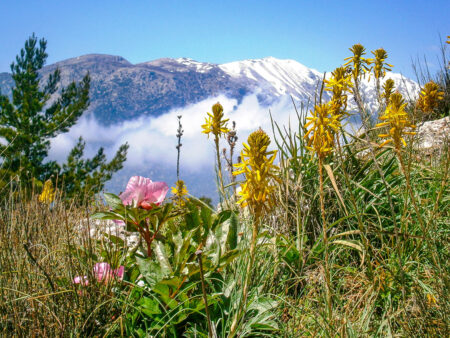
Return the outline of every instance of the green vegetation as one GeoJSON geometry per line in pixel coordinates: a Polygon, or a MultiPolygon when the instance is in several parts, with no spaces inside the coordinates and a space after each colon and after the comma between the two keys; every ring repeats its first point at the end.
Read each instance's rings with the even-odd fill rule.
{"type": "MultiPolygon", "coordinates": [[[[416,146],[416,123],[428,119],[428,109],[439,116],[446,116],[439,98],[448,95],[450,87],[441,85],[422,92],[418,102],[408,102],[389,85],[382,86],[387,52],[376,50],[374,60],[365,58],[364,46],[354,45],[347,67],[337,68],[321,88],[332,93],[332,100],[322,103],[320,91],[312,110],[294,107],[298,118],[295,125],[280,126],[273,120],[274,140],[261,130],[251,133],[234,172],[240,186],[235,197],[233,178],[218,174],[222,202],[217,211],[189,194],[179,177],[172,199],[166,198],[167,184],[136,176],[132,177],[122,195],[103,194],[107,205],[92,202],[86,207],[80,206],[77,195],[70,201],[62,188],[54,193],[49,187],[39,195],[11,194],[0,203],[0,332],[6,335],[180,337],[310,337],[448,336],[449,330],[449,186],[450,153],[447,145],[426,156],[416,146]],[[358,92],[361,77],[373,73],[376,78],[380,110],[371,116],[380,116],[379,122],[371,121],[358,92]],[[354,98],[366,131],[354,136],[345,130],[350,93],[354,98]],[[94,234],[101,222],[111,227],[94,234]],[[140,240],[133,244],[128,241],[132,235],[140,240]]],[[[203,127],[206,134],[213,133],[217,151],[219,139],[229,133],[223,107],[217,103],[203,127]]]]}

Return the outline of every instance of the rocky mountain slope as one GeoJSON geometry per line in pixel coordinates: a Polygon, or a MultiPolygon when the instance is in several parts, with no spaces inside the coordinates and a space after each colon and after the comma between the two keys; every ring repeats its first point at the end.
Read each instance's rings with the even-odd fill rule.
{"type": "MultiPolygon", "coordinates": [[[[65,60],[45,67],[42,72],[44,78],[58,67],[61,72],[62,84],[66,85],[73,80],[79,81],[88,71],[91,77],[91,102],[88,113],[93,114],[103,124],[108,125],[146,115],[157,116],[175,108],[198,102],[210,97],[223,94],[241,101],[247,94],[256,93],[260,104],[268,105],[285,95],[290,95],[297,101],[313,100],[316,89],[324,74],[307,67],[294,60],[282,60],[271,57],[261,59],[232,62],[220,65],[195,61],[187,58],[170,59],[165,58],[133,65],[122,57],[98,54],[91,54],[65,60]]],[[[418,87],[416,83],[397,74],[389,73],[387,77],[393,78],[402,93],[417,93],[418,87]]],[[[366,79],[362,85],[363,95],[372,108],[375,104],[374,82],[366,79]]],[[[10,74],[0,72],[0,91],[9,94],[12,83],[10,74]]]]}

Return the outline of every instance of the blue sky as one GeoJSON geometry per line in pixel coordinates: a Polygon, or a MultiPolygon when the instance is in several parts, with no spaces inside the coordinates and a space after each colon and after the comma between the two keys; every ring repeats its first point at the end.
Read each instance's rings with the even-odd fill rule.
{"type": "Polygon", "coordinates": [[[319,0],[303,1],[285,0],[269,1],[265,0],[217,1],[176,0],[156,1],[81,0],[75,1],[47,0],[1,0],[0,5],[0,72],[9,70],[9,66],[27,38],[33,33],[48,40],[48,63],[89,53],[101,53],[121,55],[134,64],[162,57],[188,57],[201,61],[219,63],[270,56],[287,59],[293,59],[320,71],[330,71],[342,63],[343,58],[349,55],[348,48],[355,43],[361,43],[371,50],[382,47],[388,51],[391,63],[395,65],[394,71],[412,76],[411,59],[426,56],[432,71],[437,63],[436,58],[439,51],[439,34],[444,39],[450,32],[450,1],[433,0],[427,1],[323,1],[319,0]]]}

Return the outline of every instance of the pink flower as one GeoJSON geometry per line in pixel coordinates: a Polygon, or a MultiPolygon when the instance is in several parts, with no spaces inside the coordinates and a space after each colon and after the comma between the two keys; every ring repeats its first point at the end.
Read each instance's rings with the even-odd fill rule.
{"type": "Polygon", "coordinates": [[[88,281],[87,276],[77,276],[73,279],[73,283],[75,284],[79,284],[88,285],[89,282],[88,281]]]}
{"type": "MultiPolygon", "coordinates": [[[[103,262],[94,264],[93,273],[98,282],[102,282],[107,283],[111,279],[116,277],[119,281],[123,281],[124,272],[124,266],[120,266],[120,267],[116,269],[112,269],[109,263],[103,262]]],[[[73,279],[73,283],[76,284],[88,285],[89,283],[87,276],[77,276],[73,279]]]]}
{"type": "Polygon", "coordinates": [[[129,205],[136,203],[137,207],[141,207],[149,211],[152,207],[152,204],[158,205],[162,203],[167,193],[169,188],[165,182],[153,182],[148,178],[143,177],[139,176],[134,176],[130,178],[130,179],[126,187],[126,190],[119,196],[121,199],[124,205],[129,205]]]}
{"type": "Polygon", "coordinates": [[[93,269],[94,271],[94,275],[96,278],[98,282],[104,281],[106,283],[109,279],[117,277],[120,281],[123,279],[124,273],[124,266],[121,266],[117,269],[113,270],[109,264],[105,262],[100,262],[102,263],[96,263],[93,269]]]}

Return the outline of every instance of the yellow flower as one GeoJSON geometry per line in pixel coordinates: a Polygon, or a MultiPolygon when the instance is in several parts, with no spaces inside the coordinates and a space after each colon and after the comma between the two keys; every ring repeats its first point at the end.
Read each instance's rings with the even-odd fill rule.
{"type": "Polygon", "coordinates": [[[332,72],[332,76],[329,80],[325,80],[325,90],[331,91],[333,95],[331,102],[333,114],[337,115],[341,119],[346,115],[347,101],[347,94],[352,86],[351,78],[344,67],[339,67],[332,72]]]}
{"type": "Polygon", "coordinates": [[[389,132],[385,134],[379,134],[380,138],[389,138],[378,147],[382,147],[393,141],[395,149],[399,150],[402,145],[406,146],[406,143],[403,137],[405,135],[413,135],[417,133],[408,130],[413,130],[417,127],[411,123],[408,115],[405,109],[406,105],[401,94],[397,92],[391,95],[389,104],[380,120],[385,121],[376,125],[376,127],[383,127],[385,126],[389,128],[389,132]]]}
{"type": "Polygon", "coordinates": [[[441,91],[439,91],[439,86],[435,82],[431,81],[426,83],[420,93],[420,96],[417,102],[417,107],[421,110],[426,113],[431,113],[438,105],[440,100],[442,100],[444,93],[441,91]]]}
{"type": "Polygon", "coordinates": [[[54,201],[55,197],[55,193],[52,182],[49,178],[49,180],[45,181],[43,190],[41,194],[39,196],[39,201],[46,204],[50,204],[54,201]]]}
{"type": "Polygon", "coordinates": [[[307,141],[307,148],[319,157],[323,158],[333,149],[335,140],[335,135],[338,131],[341,125],[339,116],[336,116],[333,112],[332,102],[325,104],[320,104],[315,106],[313,111],[311,111],[311,116],[307,117],[308,122],[304,126],[306,130],[304,137],[307,141]]]}
{"type": "Polygon", "coordinates": [[[345,58],[344,60],[349,60],[343,65],[346,66],[352,64],[352,71],[353,77],[356,81],[361,75],[363,75],[370,70],[368,66],[373,61],[368,58],[364,58],[363,55],[365,55],[365,47],[360,44],[355,44],[349,49],[353,54],[353,56],[345,58]]]}
{"type": "Polygon", "coordinates": [[[384,92],[381,95],[381,97],[385,99],[385,102],[386,106],[389,104],[390,98],[393,92],[394,92],[394,88],[395,84],[393,80],[391,79],[387,79],[384,84],[383,87],[384,92]]]}
{"type": "Polygon", "coordinates": [[[184,198],[188,195],[188,191],[186,186],[183,180],[177,180],[174,187],[171,188],[171,191],[177,204],[183,206],[185,203],[184,198]]]}
{"type": "Polygon", "coordinates": [[[374,64],[374,74],[376,79],[378,79],[385,76],[386,72],[387,71],[391,71],[391,68],[387,68],[389,67],[393,67],[393,65],[384,62],[388,56],[387,53],[383,48],[379,48],[371,53],[375,55],[374,64]]]}
{"type": "Polygon", "coordinates": [[[223,113],[223,106],[219,103],[215,103],[212,108],[213,114],[207,113],[208,117],[204,119],[206,123],[201,126],[203,129],[202,133],[208,134],[208,138],[210,133],[218,137],[225,134],[229,131],[227,127],[227,123],[229,119],[223,119],[224,114],[223,113]]]}
{"type": "Polygon", "coordinates": [[[273,164],[277,151],[267,151],[268,147],[271,141],[268,135],[261,129],[251,133],[248,139],[248,144],[243,143],[244,148],[241,153],[241,161],[243,162],[234,165],[238,170],[233,172],[233,175],[245,174],[245,181],[241,186],[241,190],[238,194],[242,197],[238,202],[242,207],[249,206],[254,213],[256,218],[260,217],[263,211],[268,211],[274,206],[274,195],[275,187],[273,183],[279,179],[275,176],[278,167],[273,164]]]}

